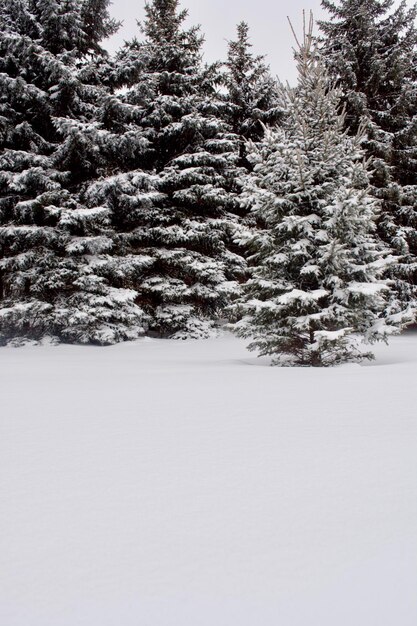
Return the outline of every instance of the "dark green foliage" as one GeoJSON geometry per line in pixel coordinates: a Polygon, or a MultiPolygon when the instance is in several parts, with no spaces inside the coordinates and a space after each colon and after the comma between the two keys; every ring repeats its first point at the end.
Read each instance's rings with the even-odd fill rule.
{"type": "MultiPolygon", "coordinates": [[[[142,311],[133,303],[136,294],[127,290],[118,291],[111,288],[104,271],[97,267],[96,254],[110,249],[112,244],[106,235],[108,217],[105,209],[90,211],[78,203],[75,184],[89,173],[97,171],[97,150],[82,133],[74,132],[74,125],[93,123],[101,91],[87,79],[92,75],[91,65],[98,62],[83,57],[83,51],[91,51],[95,44],[89,43],[82,12],[83,3],[42,0],[35,2],[3,0],[0,12],[0,142],[0,281],[1,285],[0,342],[27,338],[37,340],[47,335],[70,341],[107,343],[135,335],[131,327],[136,323],[136,335],[142,331],[142,311]]],[[[101,34],[111,31],[108,21],[101,34]]]]}
{"type": "Polygon", "coordinates": [[[394,271],[402,297],[415,305],[417,278],[417,50],[416,7],[409,9],[403,0],[395,10],[393,0],[341,0],[337,2],[323,0],[322,4],[330,14],[330,20],[320,23],[323,34],[323,48],[327,64],[331,74],[343,89],[347,113],[346,123],[353,134],[360,124],[365,124],[367,133],[365,147],[368,155],[373,158],[373,170],[372,181],[374,195],[382,201],[382,210],[379,222],[379,233],[392,246],[399,258],[394,271]]]}
{"type": "Polygon", "coordinates": [[[239,149],[240,164],[250,169],[250,165],[246,158],[247,145],[248,141],[256,142],[263,136],[265,124],[274,125],[282,118],[282,110],[279,104],[279,97],[277,81],[272,78],[263,56],[254,56],[251,51],[248,23],[242,22],[237,25],[237,40],[229,42],[228,57],[226,64],[226,72],[223,78],[227,90],[226,103],[226,118],[239,143],[239,149]]]}
{"type": "Polygon", "coordinates": [[[142,27],[143,39],[126,44],[118,56],[117,83],[119,87],[114,96],[105,102],[100,112],[101,127],[109,132],[109,146],[113,146],[116,159],[106,165],[110,175],[89,185],[83,197],[87,206],[104,206],[108,208],[113,242],[112,261],[117,269],[117,280],[137,291],[139,303],[150,316],[149,331],[164,336],[205,336],[213,326],[213,321],[238,288],[237,280],[243,275],[245,264],[242,258],[231,251],[233,233],[237,226],[240,207],[236,193],[236,182],[230,173],[237,159],[232,140],[227,138],[229,129],[222,117],[224,103],[216,91],[219,74],[216,66],[205,67],[201,60],[202,35],[197,27],[183,28],[186,11],[180,11],[178,1],[155,1],[145,6],[146,18],[142,27]]]}

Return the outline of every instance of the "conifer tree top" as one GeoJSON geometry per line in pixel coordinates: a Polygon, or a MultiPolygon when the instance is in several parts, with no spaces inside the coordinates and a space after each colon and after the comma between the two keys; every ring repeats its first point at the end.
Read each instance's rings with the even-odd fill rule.
{"type": "MultiPolygon", "coordinates": [[[[229,107],[229,118],[232,130],[243,138],[255,141],[262,136],[263,132],[262,124],[274,124],[280,118],[280,113],[277,81],[272,77],[268,66],[263,55],[256,55],[252,54],[248,23],[242,21],[237,26],[237,36],[235,40],[229,41],[225,73],[223,78],[227,91],[226,99],[229,107]]],[[[246,152],[246,148],[241,143],[241,157],[246,152]]]]}
{"type": "Polygon", "coordinates": [[[150,44],[165,45],[177,45],[183,43],[186,38],[190,47],[194,47],[195,50],[199,50],[204,40],[203,36],[201,35],[199,26],[194,26],[187,30],[182,29],[183,24],[187,17],[188,13],[186,9],[180,10],[179,5],[179,0],[154,0],[145,4],[145,11],[146,17],[142,25],[142,29],[150,44]]]}
{"type": "Polygon", "coordinates": [[[265,55],[254,55],[251,51],[252,46],[249,34],[249,25],[243,21],[236,26],[237,34],[237,39],[229,42],[228,47],[228,55],[226,64],[231,74],[232,78],[237,84],[244,80],[248,80],[252,71],[257,76],[263,75],[269,72],[269,68],[264,61],[265,55]]]}
{"type": "Polygon", "coordinates": [[[394,0],[344,0],[337,2],[333,2],[330,0],[322,0],[321,5],[335,18],[341,19],[355,12],[358,18],[359,19],[368,16],[376,16],[383,15],[394,5],[394,0]]]}

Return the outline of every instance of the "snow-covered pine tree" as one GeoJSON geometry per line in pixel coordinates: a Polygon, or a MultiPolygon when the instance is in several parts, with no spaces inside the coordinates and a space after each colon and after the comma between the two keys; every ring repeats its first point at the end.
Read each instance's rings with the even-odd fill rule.
{"type": "Polygon", "coordinates": [[[226,98],[226,118],[231,130],[237,136],[239,157],[239,165],[250,169],[251,165],[246,158],[247,141],[255,142],[263,136],[265,124],[274,125],[283,116],[279,101],[279,93],[277,81],[271,76],[269,67],[265,64],[265,56],[255,55],[251,52],[252,45],[250,41],[248,23],[240,22],[237,26],[237,39],[229,42],[226,69],[223,79],[227,91],[226,98]]]}
{"type": "Polygon", "coordinates": [[[368,195],[368,175],[361,148],[362,133],[351,137],[344,132],[345,116],[340,109],[340,92],[331,85],[322,60],[313,42],[312,22],[296,55],[298,66],[298,84],[295,90],[285,89],[289,112],[281,128],[268,130],[259,150],[252,154],[256,164],[250,188],[246,190],[247,199],[258,222],[258,228],[250,235],[252,276],[246,285],[244,298],[232,308],[233,315],[242,318],[233,326],[238,335],[251,338],[250,349],[257,349],[261,355],[272,355],[274,365],[325,366],[373,357],[371,353],[362,351],[362,343],[371,343],[397,331],[401,323],[401,313],[388,319],[383,314],[392,295],[388,282],[379,278],[389,260],[387,251],[374,232],[375,201],[368,195]]]}
{"type": "Polygon", "coordinates": [[[238,289],[237,281],[243,274],[245,262],[232,248],[232,234],[240,209],[229,168],[231,163],[235,166],[234,144],[224,136],[227,128],[220,114],[223,103],[216,93],[217,66],[203,66],[201,58],[202,37],[198,27],[183,28],[187,12],[179,9],[179,0],[155,0],[145,5],[146,16],[142,27],[143,37],[125,46],[118,56],[118,89],[114,95],[112,108],[107,107],[102,119],[107,128],[115,130],[118,122],[123,129],[123,141],[129,141],[127,132],[133,133],[132,151],[125,150],[112,174],[89,185],[83,197],[88,207],[105,206],[109,212],[114,246],[108,267],[113,268],[113,279],[138,291],[137,301],[150,316],[149,331],[164,336],[206,336],[213,326],[213,320],[238,289]]]}
{"type": "Polygon", "coordinates": [[[417,32],[416,23],[417,7],[409,8],[404,0],[394,9],[394,0],[322,0],[323,7],[328,11],[330,19],[319,24],[323,33],[323,52],[331,75],[344,92],[343,100],[346,106],[346,123],[351,133],[355,133],[360,124],[365,125],[367,137],[364,146],[368,155],[373,157],[374,168],[371,179],[373,194],[382,201],[382,209],[379,220],[379,233],[398,255],[398,263],[391,268],[397,280],[399,293],[405,301],[417,302],[416,286],[417,282],[417,32]]]}
{"type": "MultiPolygon", "coordinates": [[[[97,249],[111,245],[111,241],[102,234],[107,220],[106,209],[87,210],[77,203],[74,186],[75,175],[87,159],[81,145],[78,157],[66,163],[57,157],[63,141],[56,119],[91,119],[94,115],[97,86],[89,84],[84,78],[91,75],[84,54],[94,52],[98,41],[83,22],[83,11],[92,1],[81,2],[50,0],[3,0],[0,9],[0,82],[1,90],[0,111],[1,145],[0,170],[0,339],[2,343],[19,338],[41,339],[44,335],[51,335],[65,341],[106,342],[115,335],[119,338],[129,335],[133,322],[137,327],[141,312],[134,302],[135,292],[117,291],[92,271],[97,249]]],[[[115,26],[109,19],[100,32],[109,34],[115,26]]]]}

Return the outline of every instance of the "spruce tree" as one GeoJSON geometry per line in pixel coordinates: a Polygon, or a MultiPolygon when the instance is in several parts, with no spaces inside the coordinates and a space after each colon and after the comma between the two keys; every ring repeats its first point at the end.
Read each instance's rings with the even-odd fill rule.
{"type": "MultiPolygon", "coordinates": [[[[116,338],[131,336],[131,325],[141,328],[142,311],[134,304],[135,293],[128,290],[116,291],[95,269],[98,251],[111,246],[111,241],[106,235],[107,209],[86,210],[78,201],[76,183],[78,172],[89,159],[81,140],[78,153],[74,147],[79,137],[73,134],[72,159],[63,159],[65,139],[61,129],[75,120],[92,120],[95,114],[98,85],[91,82],[91,54],[96,50],[97,40],[89,31],[83,17],[83,10],[88,4],[54,0],[25,1],[3,0],[0,11],[1,156],[0,164],[0,341],[36,339],[49,335],[65,341],[108,343],[116,338]]],[[[109,19],[100,34],[111,33],[115,24],[109,19]]]]}
{"type": "Polygon", "coordinates": [[[379,233],[395,251],[399,261],[392,269],[397,280],[397,287],[403,299],[416,305],[417,265],[417,32],[416,23],[417,7],[409,9],[403,0],[395,10],[393,0],[340,0],[336,2],[322,0],[322,5],[330,15],[330,19],[320,23],[323,34],[323,49],[327,65],[332,76],[343,89],[347,115],[345,124],[351,133],[355,133],[360,123],[366,127],[366,140],[364,144],[367,154],[373,158],[373,172],[371,178],[374,196],[382,200],[382,209],[379,220],[379,233]]]}
{"type": "Polygon", "coordinates": [[[201,57],[202,35],[197,27],[185,29],[183,24],[188,12],[179,9],[179,0],[155,0],[145,6],[146,17],[142,27],[142,38],[125,46],[119,54],[117,73],[118,88],[102,110],[102,126],[113,134],[113,146],[125,142],[128,148],[114,150],[119,159],[103,178],[92,182],[85,190],[83,199],[88,207],[105,206],[109,212],[113,249],[108,261],[114,272],[113,279],[137,291],[137,301],[149,316],[148,332],[163,336],[192,337],[207,336],[228,299],[238,291],[238,281],[243,274],[245,262],[233,249],[232,238],[240,209],[231,169],[235,159],[233,141],[226,139],[227,126],[221,116],[223,102],[215,89],[219,80],[217,66],[204,66],[201,57]]]}
{"type": "Polygon", "coordinates": [[[375,200],[368,194],[368,174],[361,149],[362,133],[349,137],[344,131],[345,115],[340,108],[341,92],[330,84],[323,62],[313,42],[311,26],[297,54],[298,84],[295,90],[283,89],[289,111],[282,128],[268,129],[260,148],[251,155],[256,163],[251,183],[246,190],[246,198],[257,221],[257,228],[247,234],[247,240],[251,248],[252,277],[245,286],[245,297],[232,308],[233,315],[241,318],[233,327],[239,336],[252,338],[249,349],[257,349],[261,355],[272,355],[274,365],[326,366],[344,362],[354,362],[373,357],[370,352],[363,352],[362,344],[384,339],[399,328],[403,313],[393,300],[394,296],[389,282],[381,279],[381,274],[390,260],[387,250],[375,235],[375,200]],[[383,315],[389,304],[396,313],[389,318],[383,315]]]}

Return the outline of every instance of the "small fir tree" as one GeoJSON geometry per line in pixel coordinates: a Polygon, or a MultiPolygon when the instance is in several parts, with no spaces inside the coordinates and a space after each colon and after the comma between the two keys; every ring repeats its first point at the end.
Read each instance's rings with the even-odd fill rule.
{"type": "Polygon", "coordinates": [[[252,338],[249,349],[257,349],[261,355],[272,355],[274,365],[325,366],[372,357],[371,352],[362,352],[361,345],[383,339],[400,328],[402,314],[384,317],[387,304],[393,296],[389,283],[380,279],[389,259],[387,251],[374,233],[375,201],[368,194],[368,175],[361,148],[362,132],[350,138],[344,131],[345,114],[340,111],[340,91],[331,86],[322,59],[313,43],[312,23],[296,55],[299,75],[296,90],[284,89],[288,105],[288,115],[282,128],[268,130],[259,150],[252,155],[256,164],[250,187],[246,191],[246,198],[258,223],[258,228],[247,236],[251,249],[252,276],[245,287],[245,296],[232,310],[234,315],[242,318],[233,326],[239,336],[252,338]]]}

